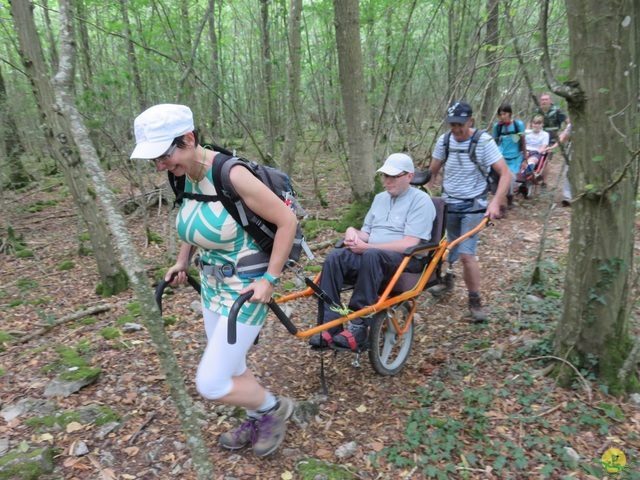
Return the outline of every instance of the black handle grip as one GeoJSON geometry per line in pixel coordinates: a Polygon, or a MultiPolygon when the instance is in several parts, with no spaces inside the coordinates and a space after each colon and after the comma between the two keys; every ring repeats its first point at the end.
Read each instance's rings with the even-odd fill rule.
{"type": "MultiPolygon", "coordinates": [[[[232,306],[229,313],[227,337],[228,343],[232,345],[236,343],[237,337],[237,331],[236,326],[238,313],[243,304],[253,296],[253,292],[251,291],[243,294],[238,297],[232,306]]],[[[269,307],[281,322],[293,336],[299,331],[284,312],[272,298],[268,304],[269,307]]]]}
{"type": "MultiPolygon", "coordinates": [[[[165,289],[174,279],[178,272],[174,272],[169,281],[164,279],[160,282],[158,284],[155,291],[155,299],[161,314],[162,314],[162,296],[165,289]]],[[[199,282],[188,274],[187,275],[187,280],[190,285],[194,288],[199,295],[201,291],[201,286],[199,282]]]]}

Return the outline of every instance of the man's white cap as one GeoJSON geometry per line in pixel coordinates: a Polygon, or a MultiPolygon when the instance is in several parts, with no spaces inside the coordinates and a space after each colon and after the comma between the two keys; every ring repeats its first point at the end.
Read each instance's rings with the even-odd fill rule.
{"type": "Polygon", "coordinates": [[[134,122],[134,128],[136,140],[136,146],[130,157],[132,159],[153,159],[159,157],[167,151],[175,138],[183,135],[194,130],[193,113],[187,106],[172,104],[160,104],[149,108],[139,115],[134,122]]]}
{"type": "Polygon", "coordinates": [[[414,165],[412,159],[408,155],[401,153],[394,153],[387,158],[382,167],[377,170],[377,172],[386,174],[391,176],[395,176],[405,172],[414,173],[414,165]]]}

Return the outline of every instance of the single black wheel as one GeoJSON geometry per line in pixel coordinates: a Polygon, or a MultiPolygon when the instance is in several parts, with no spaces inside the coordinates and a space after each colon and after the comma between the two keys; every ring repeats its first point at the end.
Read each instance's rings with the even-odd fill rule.
{"type": "Polygon", "coordinates": [[[531,198],[534,196],[535,192],[536,185],[533,181],[530,181],[526,182],[526,193],[525,197],[527,198],[531,198]]]}
{"type": "Polygon", "coordinates": [[[534,195],[535,191],[535,182],[532,180],[527,180],[523,182],[522,182],[519,187],[519,192],[527,199],[531,198],[534,195]]]}
{"type": "Polygon", "coordinates": [[[414,333],[413,325],[405,302],[381,312],[376,315],[370,328],[369,340],[370,344],[369,357],[372,366],[377,373],[386,376],[394,375],[402,369],[409,355],[412,346],[414,333]],[[392,317],[401,331],[408,325],[406,332],[400,336],[394,325],[392,317]]]}

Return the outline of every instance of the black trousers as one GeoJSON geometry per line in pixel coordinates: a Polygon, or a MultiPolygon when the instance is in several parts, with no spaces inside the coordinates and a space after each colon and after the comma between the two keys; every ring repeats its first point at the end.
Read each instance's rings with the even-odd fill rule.
{"type": "MultiPolygon", "coordinates": [[[[345,284],[352,284],[354,288],[348,307],[354,311],[374,304],[378,301],[380,288],[390,280],[405,256],[401,253],[378,249],[368,249],[362,254],[356,254],[345,248],[340,248],[330,252],[324,261],[320,283],[320,288],[335,302],[340,304],[340,292],[345,284]]],[[[341,314],[332,310],[329,302],[319,300],[318,316],[319,324],[328,322],[340,318],[341,314]]],[[[417,259],[412,257],[405,271],[416,273],[422,271],[422,263],[417,259]]],[[[342,326],[328,330],[333,335],[342,330],[342,326]]]]}

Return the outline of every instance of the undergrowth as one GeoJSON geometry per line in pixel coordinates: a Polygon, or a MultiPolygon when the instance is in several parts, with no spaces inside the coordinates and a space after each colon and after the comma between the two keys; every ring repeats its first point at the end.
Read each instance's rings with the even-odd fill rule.
{"type": "MultiPolygon", "coordinates": [[[[454,354],[448,368],[458,370],[459,375],[447,375],[445,384],[437,374],[432,375],[423,387],[418,388],[412,398],[398,401],[417,405],[405,421],[403,438],[372,456],[373,463],[388,462],[401,472],[418,472],[426,478],[444,479],[455,478],[480,478],[497,474],[500,479],[530,478],[580,478],[586,474],[601,478],[606,477],[600,458],[605,450],[613,446],[622,449],[631,461],[640,459],[637,447],[640,435],[626,425],[631,421],[614,402],[592,402],[577,381],[573,389],[560,389],[551,379],[539,376],[537,369],[544,367],[553,353],[552,336],[561,308],[563,267],[547,261],[542,267],[545,282],[532,288],[526,278],[509,289],[511,297],[510,308],[500,307],[493,317],[509,320],[491,325],[496,330],[493,342],[502,343],[509,338],[515,345],[496,361],[474,363],[472,367],[462,357],[477,349],[487,349],[495,345],[483,338],[471,340],[459,354],[454,354]]],[[[579,368],[584,382],[597,382],[588,365],[579,368]]],[[[640,480],[640,472],[629,467],[619,477],[632,480],[640,480]]],[[[599,387],[601,395],[607,394],[605,388],[599,387]]]]}

